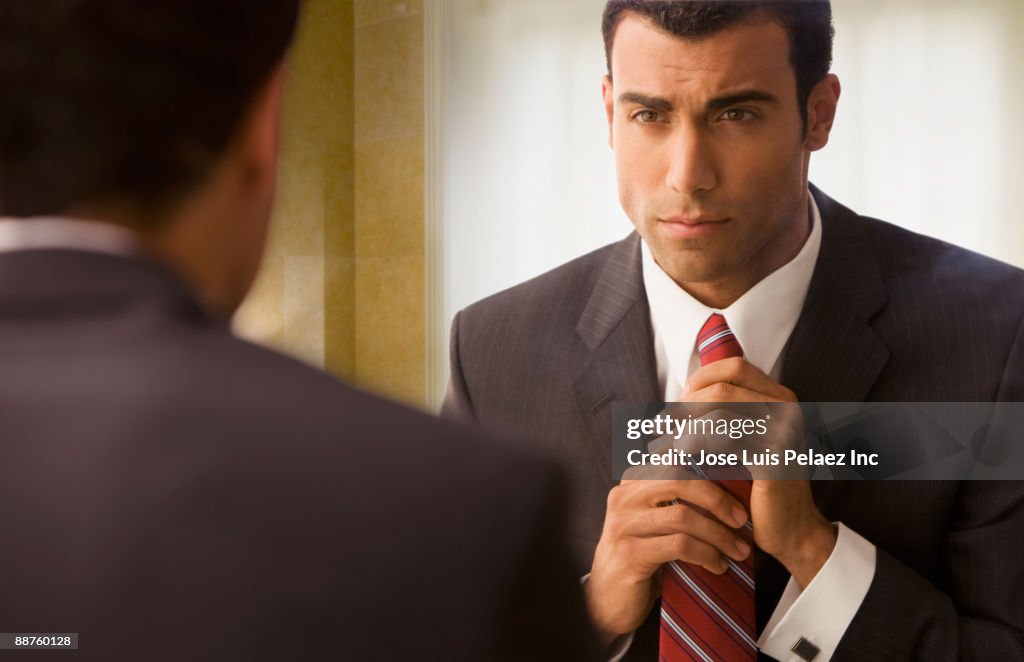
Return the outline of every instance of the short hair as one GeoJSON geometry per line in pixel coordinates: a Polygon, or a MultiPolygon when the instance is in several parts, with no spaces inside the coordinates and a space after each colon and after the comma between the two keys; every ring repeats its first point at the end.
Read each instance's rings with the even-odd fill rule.
{"type": "Polygon", "coordinates": [[[284,56],[297,24],[300,0],[0,0],[0,87],[5,93],[0,108],[0,216],[35,216],[59,214],[77,206],[116,202],[158,217],[204,179],[222,157],[256,95],[284,56]]]}
{"type": "Polygon", "coordinates": [[[698,38],[705,37],[743,22],[760,18],[777,22],[785,28],[789,39],[791,65],[794,71],[797,85],[797,100],[806,131],[807,111],[806,107],[811,89],[828,75],[832,62],[834,33],[830,0],[609,0],[604,11],[602,27],[609,76],[611,76],[613,44],[616,31],[623,18],[630,13],[639,15],[671,35],[683,38],[698,38]]]}

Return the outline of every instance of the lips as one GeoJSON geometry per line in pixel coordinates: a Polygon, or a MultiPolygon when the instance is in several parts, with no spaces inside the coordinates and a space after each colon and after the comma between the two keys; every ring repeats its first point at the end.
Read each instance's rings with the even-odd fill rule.
{"type": "Polygon", "coordinates": [[[666,223],[680,224],[692,226],[700,225],[710,223],[722,223],[728,221],[728,218],[715,217],[703,215],[704,216],[677,216],[664,218],[660,218],[659,221],[666,223]]]}
{"type": "Polygon", "coordinates": [[[658,219],[658,225],[670,235],[680,238],[687,238],[702,237],[712,235],[725,229],[730,223],[731,219],[707,216],[677,216],[658,219]]]}

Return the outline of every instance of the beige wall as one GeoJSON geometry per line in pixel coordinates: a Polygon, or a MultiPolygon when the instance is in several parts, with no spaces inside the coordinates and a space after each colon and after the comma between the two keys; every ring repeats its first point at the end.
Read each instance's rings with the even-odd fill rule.
{"type": "Polygon", "coordinates": [[[421,2],[376,0],[310,0],[305,3],[303,21],[293,51],[283,141],[278,200],[264,268],[254,290],[234,321],[240,334],[324,368],[369,389],[421,406],[425,403],[425,357],[423,163],[423,26],[421,2]]]}

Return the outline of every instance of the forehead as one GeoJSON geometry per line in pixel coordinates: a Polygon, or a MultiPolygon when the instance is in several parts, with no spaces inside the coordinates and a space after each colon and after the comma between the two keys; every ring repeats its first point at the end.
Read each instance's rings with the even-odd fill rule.
{"type": "Polygon", "coordinates": [[[713,94],[733,88],[758,88],[781,92],[788,86],[795,88],[795,75],[790,64],[788,35],[783,27],[775,21],[757,20],[741,23],[700,38],[680,38],[663,31],[647,19],[631,13],[624,17],[617,29],[612,50],[612,80],[617,88],[638,92],[655,93],[668,98],[702,93],[713,94]]]}

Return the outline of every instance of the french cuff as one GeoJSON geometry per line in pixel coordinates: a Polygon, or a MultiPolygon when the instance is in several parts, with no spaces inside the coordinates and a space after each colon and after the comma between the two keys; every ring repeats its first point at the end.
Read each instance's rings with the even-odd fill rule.
{"type": "Polygon", "coordinates": [[[783,662],[825,661],[832,657],[843,635],[862,604],[874,577],[876,565],[876,546],[839,522],[837,540],[831,555],[818,573],[802,592],[792,577],[758,642],[763,653],[783,662]]]}
{"type": "MultiPolygon", "coordinates": [[[[633,642],[635,633],[631,633],[621,636],[614,640],[606,653],[607,662],[620,662],[627,653],[633,642]]],[[[590,572],[580,578],[580,586],[584,585],[590,577],[590,572]]]]}

